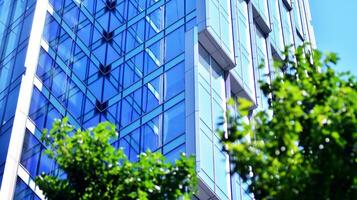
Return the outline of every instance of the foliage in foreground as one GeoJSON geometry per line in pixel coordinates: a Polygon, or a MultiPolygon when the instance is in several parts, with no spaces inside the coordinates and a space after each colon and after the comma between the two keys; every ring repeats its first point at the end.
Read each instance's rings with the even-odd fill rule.
{"type": "Polygon", "coordinates": [[[162,200],[167,200],[182,198],[189,199],[195,190],[197,180],[196,179],[194,164],[194,158],[187,158],[183,155],[173,164],[169,163],[161,154],[148,152],[142,153],[139,157],[139,161],[133,163],[128,160],[121,149],[117,150],[109,143],[110,139],[117,136],[114,125],[107,122],[100,124],[93,129],[83,131],[81,130],[74,130],[67,122],[67,118],[62,121],[57,121],[53,124],[53,128],[48,132],[44,131],[42,139],[51,149],[46,151],[50,158],[55,159],[59,167],[65,174],[64,178],[57,175],[47,175],[43,174],[36,179],[36,182],[49,200],[76,200],[80,199],[111,200],[117,199],[122,200],[138,199],[143,200],[149,199],[162,200]]]}
{"type": "MultiPolygon", "coordinates": [[[[249,186],[249,191],[253,193],[256,199],[356,199],[357,195],[357,81],[348,73],[337,73],[330,67],[336,64],[338,59],[336,55],[329,53],[324,55],[315,49],[312,54],[304,52],[304,46],[298,48],[295,52],[296,61],[289,60],[288,49],[284,53],[286,60],[275,63],[275,70],[279,73],[271,84],[261,83],[261,88],[265,96],[270,99],[269,109],[255,113],[249,123],[241,119],[247,117],[252,105],[246,100],[238,99],[238,116],[234,116],[232,112],[227,113],[229,137],[222,137],[225,150],[231,157],[235,172],[239,173],[242,178],[249,186]]],[[[230,105],[235,104],[231,100],[230,105]]]]}

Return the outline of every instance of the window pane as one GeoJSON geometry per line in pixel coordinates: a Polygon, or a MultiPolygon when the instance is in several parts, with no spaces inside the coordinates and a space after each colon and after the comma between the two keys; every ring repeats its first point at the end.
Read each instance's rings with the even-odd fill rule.
{"type": "Polygon", "coordinates": [[[209,92],[200,85],[199,88],[199,103],[200,117],[206,125],[207,126],[211,129],[212,129],[212,115],[211,102],[211,98],[209,92]]]}
{"type": "Polygon", "coordinates": [[[215,149],[215,171],[216,183],[220,190],[225,194],[227,194],[227,179],[226,162],[226,158],[223,152],[221,152],[216,146],[215,149]]]}
{"type": "Polygon", "coordinates": [[[184,72],[185,71],[184,69],[185,67],[183,62],[182,62],[171,69],[165,73],[165,84],[166,82],[165,89],[165,100],[167,100],[175,96],[184,90],[185,85],[184,72]]]}
{"type": "Polygon", "coordinates": [[[166,62],[174,58],[180,54],[184,51],[184,43],[185,45],[184,36],[185,36],[184,31],[184,26],[181,26],[181,27],[177,29],[168,35],[167,34],[165,42],[166,44],[166,62]]]}
{"type": "Polygon", "coordinates": [[[39,160],[41,152],[41,145],[35,136],[31,133],[27,131],[26,132],[24,140],[22,154],[21,159],[21,163],[28,171],[32,177],[36,177],[37,173],[37,167],[39,160]]]}
{"type": "Polygon", "coordinates": [[[212,59],[212,88],[214,92],[216,92],[219,97],[219,98],[224,99],[225,97],[225,92],[224,79],[224,75],[223,70],[221,70],[218,64],[212,59]]]}
{"type": "Polygon", "coordinates": [[[201,164],[200,164],[203,171],[206,176],[204,176],[206,180],[204,181],[209,184],[212,189],[213,187],[214,174],[213,167],[213,146],[212,142],[202,130],[200,132],[200,153],[200,158],[201,164]]]}
{"type": "Polygon", "coordinates": [[[185,106],[184,102],[182,102],[167,110],[164,114],[164,137],[163,135],[164,144],[168,143],[170,141],[180,135],[184,133],[185,129],[185,106]]]}
{"type": "Polygon", "coordinates": [[[143,124],[142,131],[141,135],[142,134],[141,138],[142,142],[142,150],[140,151],[145,151],[148,149],[150,149],[152,151],[154,151],[158,149],[161,145],[161,132],[162,128],[161,123],[161,116],[158,116],[144,125],[143,124]]]}
{"type": "Polygon", "coordinates": [[[143,88],[143,105],[142,107],[144,112],[148,112],[155,108],[162,103],[162,97],[163,83],[162,76],[159,76],[145,85],[143,88]]]}
{"type": "Polygon", "coordinates": [[[182,17],[183,17],[184,13],[184,0],[170,0],[166,5],[166,26],[169,26],[175,22],[182,17]]]}
{"type": "MultiPolygon", "coordinates": [[[[2,131],[1,130],[0,139],[0,166],[4,163],[5,163],[7,156],[8,147],[12,129],[8,129],[6,132],[2,131]]],[[[0,175],[2,173],[1,169],[0,171],[0,175]]]]}

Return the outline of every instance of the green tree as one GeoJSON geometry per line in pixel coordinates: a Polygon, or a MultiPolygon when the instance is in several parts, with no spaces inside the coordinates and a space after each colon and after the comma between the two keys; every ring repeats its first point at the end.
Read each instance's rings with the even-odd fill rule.
{"type": "Polygon", "coordinates": [[[63,120],[54,122],[52,129],[43,133],[42,140],[49,148],[46,152],[50,158],[54,159],[64,174],[50,175],[42,174],[36,178],[36,182],[49,200],[77,200],[82,199],[105,200],[125,200],[136,199],[145,200],[149,199],[162,200],[168,200],[181,198],[186,199],[190,199],[196,188],[195,162],[193,157],[188,158],[183,155],[173,165],[169,162],[159,153],[152,153],[148,151],[139,155],[139,161],[133,163],[128,160],[121,149],[117,150],[109,143],[112,138],[117,136],[114,125],[107,122],[99,124],[97,127],[87,130],[76,130],[67,123],[67,119],[63,120]]]}
{"type": "Polygon", "coordinates": [[[270,84],[262,82],[260,84],[265,97],[269,98],[269,108],[255,113],[248,122],[242,118],[247,118],[252,105],[248,100],[240,99],[236,102],[230,101],[229,106],[237,105],[238,114],[232,111],[227,113],[228,129],[229,135],[226,137],[221,133],[225,151],[229,154],[234,167],[233,172],[237,172],[245,183],[249,184],[249,191],[258,199],[357,199],[357,86],[356,79],[348,73],[336,73],[331,67],[337,64],[338,58],[334,53],[323,54],[315,49],[312,53],[305,52],[305,45],[296,49],[294,61],[288,56],[289,48],[284,52],[285,60],[275,62],[276,77],[270,84]]]}

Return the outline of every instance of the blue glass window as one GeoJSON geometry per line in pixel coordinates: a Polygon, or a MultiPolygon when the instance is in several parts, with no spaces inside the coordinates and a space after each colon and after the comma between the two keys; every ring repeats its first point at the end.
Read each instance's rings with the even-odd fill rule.
{"type": "Polygon", "coordinates": [[[142,147],[142,151],[146,151],[148,149],[152,150],[150,151],[154,151],[157,149],[161,146],[161,133],[162,129],[161,120],[161,116],[158,116],[156,117],[144,125],[142,127],[141,137],[142,143],[141,141],[142,147]]]}
{"type": "Polygon", "coordinates": [[[184,133],[185,129],[185,106],[184,102],[182,102],[167,110],[164,114],[164,131],[163,140],[164,144],[165,144],[176,138],[178,136],[184,133]]]}
{"type": "Polygon", "coordinates": [[[162,103],[162,96],[163,84],[163,80],[162,76],[159,76],[145,85],[143,88],[143,105],[142,107],[144,112],[148,112],[155,108],[162,103]]]}
{"type": "Polygon", "coordinates": [[[54,174],[54,173],[56,169],[57,168],[55,163],[54,160],[50,159],[46,153],[45,155],[45,150],[43,149],[41,153],[41,157],[40,162],[38,168],[38,174],[44,173],[49,174],[49,173],[54,174]]]}
{"type": "Polygon", "coordinates": [[[174,149],[166,154],[165,155],[165,156],[168,161],[173,163],[174,162],[179,158],[180,158],[180,156],[182,152],[185,152],[185,145],[182,145],[174,149]]]}
{"type": "Polygon", "coordinates": [[[180,54],[184,51],[185,42],[184,37],[185,36],[184,31],[184,26],[181,26],[181,27],[172,32],[168,35],[167,34],[165,42],[166,44],[166,61],[168,61],[174,58],[180,54]]]}
{"type": "Polygon", "coordinates": [[[19,90],[19,86],[18,86],[12,90],[9,94],[8,96],[6,110],[4,114],[3,121],[7,121],[14,116],[16,107],[17,105],[19,90]]]}
{"type": "Polygon", "coordinates": [[[82,108],[83,94],[74,84],[69,91],[68,98],[68,103],[67,107],[73,115],[77,118],[79,118],[80,117],[82,112],[81,111],[82,108]]]}
{"type": "Polygon", "coordinates": [[[31,119],[36,122],[36,125],[40,126],[38,127],[43,127],[43,126],[45,119],[45,115],[44,113],[46,112],[47,106],[46,104],[47,102],[45,98],[39,91],[37,88],[34,88],[32,96],[30,109],[29,114],[31,119]]]}
{"type": "Polygon", "coordinates": [[[160,40],[156,42],[152,45],[146,49],[145,60],[144,67],[146,68],[145,73],[146,74],[147,74],[159,67],[163,64],[164,56],[164,47],[163,43],[164,41],[165,40],[161,39],[160,40]]]}
{"type": "Polygon", "coordinates": [[[14,196],[14,200],[40,200],[40,199],[29,187],[26,183],[21,180],[22,179],[18,177],[17,179],[15,191],[14,196]]]}
{"type": "Polygon", "coordinates": [[[141,104],[142,92],[141,94],[142,89],[140,89],[125,97],[124,100],[122,102],[121,121],[121,125],[124,126],[125,126],[138,119],[141,114],[141,104]]]}
{"type": "Polygon", "coordinates": [[[129,159],[133,162],[137,161],[138,155],[140,151],[139,147],[141,146],[139,145],[140,139],[140,129],[137,129],[132,132],[119,140],[119,145],[122,149],[123,147],[124,152],[129,159]]]}
{"type": "Polygon", "coordinates": [[[21,164],[26,168],[32,177],[36,177],[37,175],[37,169],[42,149],[42,145],[41,144],[33,134],[28,131],[26,131],[26,132],[23,145],[21,160],[21,164]]]}
{"type": "Polygon", "coordinates": [[[134,17],[145,9],[146,5],[145,7],[146,0],[129,0],[128,3],[129,4],[128,9],[128,20],[134,17]]]}
{"type": "Polygon", "coordinates": [[[135,67],[130,61],[126,63],[124,67],[124,78],[123,87],[126,88],[130,86],[134,83],[139,80],[140,77],[138,75],[135,70],[135,67]]]}
{"type": "Polygon", "coordinates": [[[166,5],[166,11],[167,9],[166,16],[166,26],[169,26],[175,22],[182,17],[183,17],[184,13],[184,0],[170,0],[166,5]]]}
{"type": "Polygon", "coordinates": [[[78,22],[79,8],[76,6],[66,6],[68,7],[64,8],[65,10],[64,12],[66,13],[63,17],[64,22],[71,28],[73,28],[77,26],[78,22]]]}
{"type": "Polygon", "coordinates": [[[184,75],[185,67],[183,62],[180,63],[165,73],[165,80],[166,84],[165,89],[165,100],[167,100],[175,96],[184,90],[185,84],[184,85],[185,81],[184,75]]]}
{"type": "MultiPolygon", "coordinates": [[[[0,134],[0,162],[0,166],[4,164],[6,160],[7,156],[7,152],[12,129],[8,129],[7,131],[1,131],[0,134]]],[[[0,169],[0,173],[2,172],[0,169]]]]}
{"type": "Polygon", "coordinates": [[[12,80],[13,81],[17,79],[20,76],[24,74],[25,70],[24,66],[26,54],[28,49],[24,48],[22,50],[17,52],[16,59],[13,67],[12,80]]]}
{"type": "Polygon", "coordinates": [[[37,76],[41,78],[44,75],[52,68],[53,62],[51,58],[46,51],[41,48],[40,53],[39,61],[38,62],[37,73],[36,71],[37,76]]]}
{"type": "Polygon", "coordinates": [[[144,42],[145,40],[145,19],[141,19],[140,21],[134,24],[128,28],[126,42],[126,52],[128,52],[144,42]]]}
{"type": "Polygon", "coordinates": [[[146,18],[149,22],[146,29],[147,34],[147,38],[151,38],[152,37],[163,30],[164,26],[164,6],[162,6],[160,7],[151,13],[146,18]]]}
{"type": "Polygon", "coordinates": [[[196,0],[186,0],[186,13],[189,13],[196,9],[196,0]]]}

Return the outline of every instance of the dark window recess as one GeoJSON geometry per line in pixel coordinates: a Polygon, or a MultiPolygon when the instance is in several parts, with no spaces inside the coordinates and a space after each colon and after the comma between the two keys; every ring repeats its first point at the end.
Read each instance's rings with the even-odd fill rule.
{"type": "Polygon", "coordinates": [[[108,101],[102,102],[101,102],[97,100],[96,103],[96,113],[99,113],[106,114],[108,106],[108,101]]]}
{"type": "Polygon", "coordinates": [[[106,11],[110,11],[111,12],[115,10],[117,3],[117,1],[115,0],[106,0],[106,11]]]}
{"type": "Polygon", "coordinates": [[[111,70],[111,65],[107,65],[105,66],[101,64],[100,63],[99,70],[99,75],[102,76],[109,77],[111,70]]]}
{"type": "Polygon", "coordinates": [[[103,31],[103,35],[102,42],[105,43],[111,43],[113,39],[114,33],[113,31],[109,32],[105,31],[103,31]]]}

